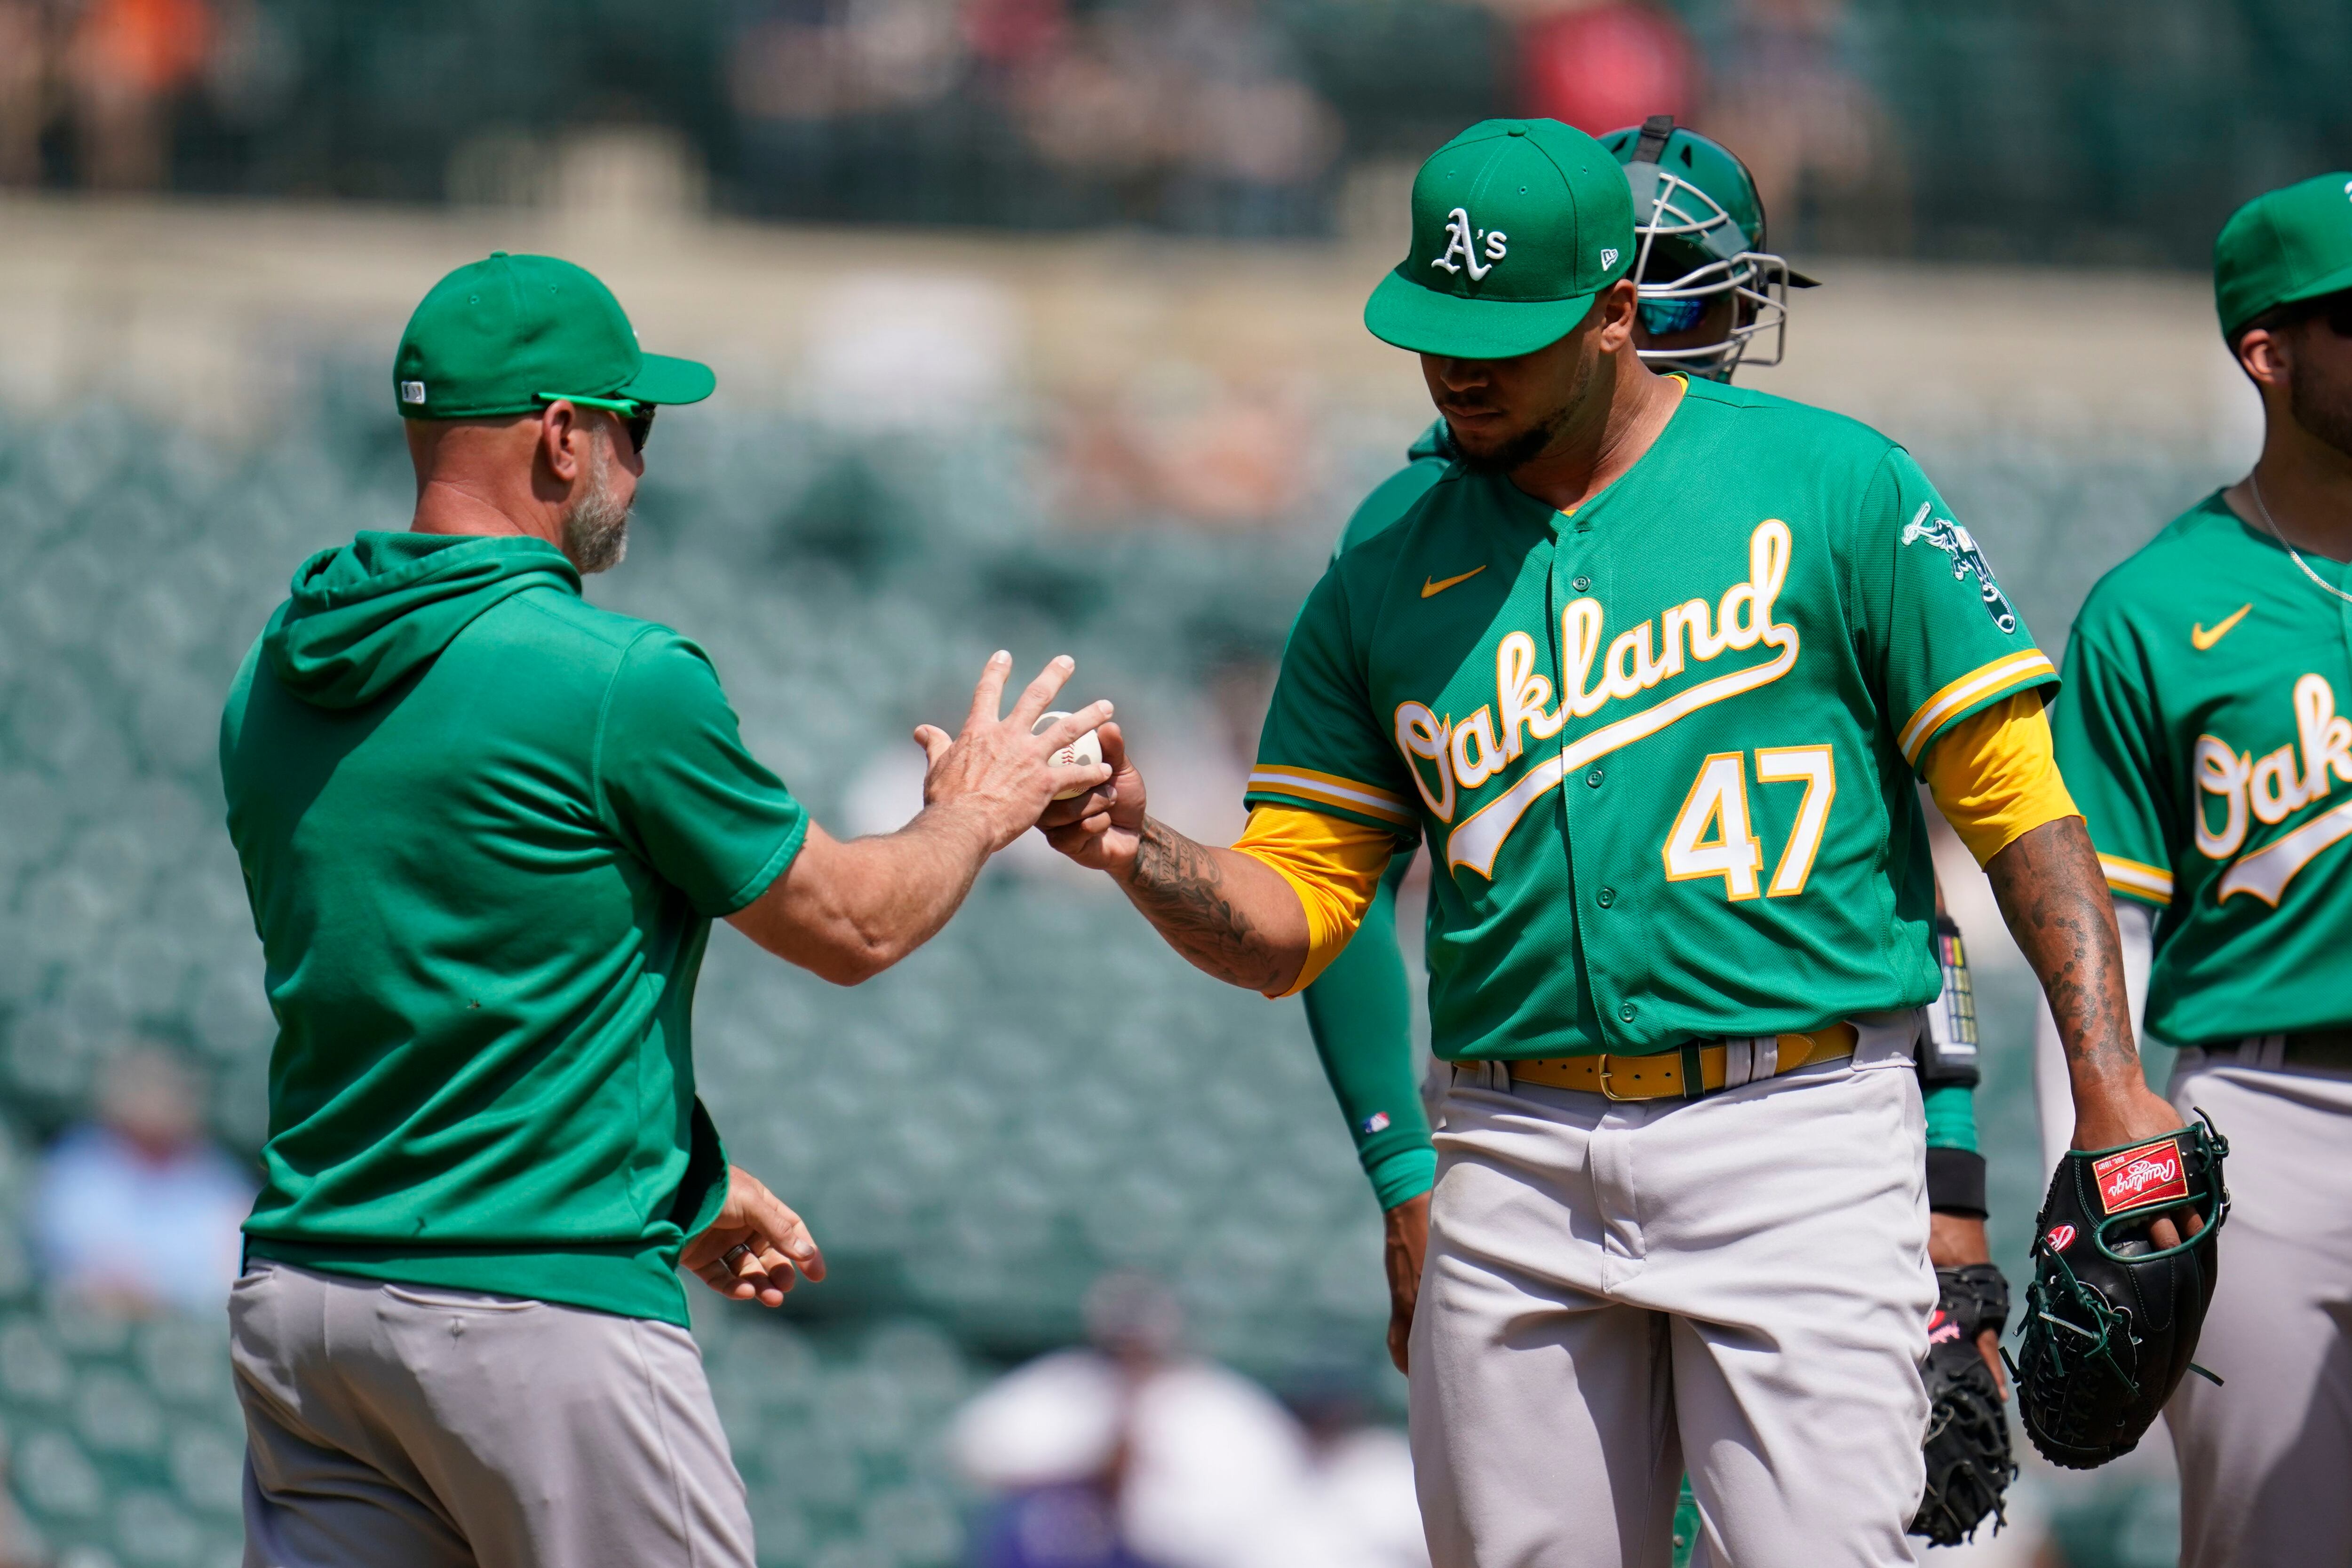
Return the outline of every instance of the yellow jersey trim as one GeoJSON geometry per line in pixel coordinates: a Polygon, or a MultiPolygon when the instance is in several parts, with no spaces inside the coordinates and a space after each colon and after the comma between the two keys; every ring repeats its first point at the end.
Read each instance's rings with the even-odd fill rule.
{"type": "Polygon", "coordinates": [[[2173,876],[2169,871],[2121,857],[2100,853],[2097,858],[2112,892],[2161,906],[2170,904],[2173,889],[2173,876]]]}
{"type": "Polygon", "coordinates": [[[1937,806],[1981,867],[2022,834],[2048,822],[2080,814],[2057,768],[2051,730],[2037,693],[2021,691],[1946,728],[1925,759],[1923,771],[1937,806]]]}
{"type": "Polygon", "coordinates": [[[1899,733],[1898,747],[1907,762],[1916,767],[1927,743],[1951,716],[1989,697],[2007,695],[2011,689],[2056,677],[2056,668],[2041,650],[2032,649],[1994,661],[1963,675],[1937,691],[1914,714],[1899,733]]]}
{"type": "Polygon", "coordinates": [[[1262,790],[1298,796],[1317,803],[1353,810],[1410,827],[1413,819],[1403,799],[1363,782],[1290,766],[1261,765],[1250,772],[1247,788],[1252,792],[1262,790]]]}
{"type": "Polygon", "coordinates": [[[1232,848],[1270,867],[1297,894],[1308,925],[1309,951],[1297,977],[1286,990],[1265,993],[1275,998],[1294,994],[1311,983],[1347,946],[1369,908],[1396,850],[1396,838],[1386,831],[1289,806],[1268,804],[1253,808],[1244,833],[1232,848]]]}

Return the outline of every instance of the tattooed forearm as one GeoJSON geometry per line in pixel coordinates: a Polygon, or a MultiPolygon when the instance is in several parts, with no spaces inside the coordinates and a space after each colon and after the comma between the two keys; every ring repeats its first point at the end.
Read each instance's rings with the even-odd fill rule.
{"type": "MultiPolygon", "coordinates": [[[[1147,817],[1142,829],[1132,870],[1122,884],[1131,901],[1178,951],[1197,967],[1228,983],[1265,991],[1284,989],[1297,975],[1304,952],[1287,952],[1250,913],[1248,890],[1236,886],[1216,852],[1147,817]]],[[[1295,898],[1285,886],[1281,895],[1295,898]]],[[[1264,875],[1280,882],[1269,870],[1264,875]]]]}
{"type": "Polygon", "coordinates": [[[2007,846],[1985,867],[2005,921],[2044,988],[2071,1069],[2100,1075],[2138,1069],[2123,972],[2120,945],[2109,894],[2081,818],[2070,817],[2033,829],[2007,846]]]}

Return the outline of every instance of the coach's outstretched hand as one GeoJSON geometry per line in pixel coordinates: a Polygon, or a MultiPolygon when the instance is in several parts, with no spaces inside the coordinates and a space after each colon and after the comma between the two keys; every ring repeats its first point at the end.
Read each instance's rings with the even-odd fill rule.
{"type": "Polygon", "coordinates": [[[1063,718],[1039,737],[1031,731],[1075,670],[1075,661],[1066,654],[1054,658],[1018,697],[1009,716],[1000,716],[1004,685],[1012,665],[1011,654],[1001,651],[991,657],[975,689],[972,706],[960,734],[951,737],[936,726],[920,725],[913,734],[929,758],[924,790],[927,809],[951,807],[971,810],[985,826],[992,851],[1003,849],[1037,822],[1056,792],[1100,785],[1111,777],[1111,769],[1098,764],[1055,765],[1049,760],[1055,751],[1104,725],[1114,712],[1109,701],[1098,701],[1063,718]]]}
{"type": "Polygon", "coordinates": [[[815,1282],[825,1276],[823,1255],[799,1216],[750,1173],[730,1165],[727,1197],[713,1224],[686,1244],[680,1262],[717,1291],[736,1301],[753,1301],[768,1308],[779,1307],[799,1274],[815,1282]]]}
{"type": "Polygon", "coordinates": [[[1110,717],[1111,705],[1099,701],[1060,720],[1042,736],[1030,731],[1076,667],[1068,656],[1055,658],[1021,695],[1008,717],[999,714],[1012,655],[999,651],[985,664],[969,716],[956,737],[926,724],[914,732],[929,757],[923,811],[898,831],[840,842],[812,821],[789,868],[761,895],[727,918],[762,948],[839,985],[856,985],[887,969],[934,936],[960,905],[987,859],[1028,830],[1057,792],[1087,789],[1107,779],[1110,770],[1101,764],[1055,765],[1054,752],[1110,717]]]}

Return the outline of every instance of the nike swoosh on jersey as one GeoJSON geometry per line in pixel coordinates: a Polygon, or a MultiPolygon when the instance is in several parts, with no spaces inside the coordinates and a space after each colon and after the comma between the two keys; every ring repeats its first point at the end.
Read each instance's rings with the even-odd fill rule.
{"type": "Polygon", "coordinates": [[[2249,602],[2216,625],[2211,631],[2208,632],[2200,622],[2193,623],[2190,634],[2192,643],[2196,650],[2201,652],[2210,650],[2250,612],[2252,606],[2249,602]]]}
{"type": "Polygon", "coordinates": [[[1484,564],[1466,572],[1440,580],[1425,579],[1420,595],[1424,599],[1430,598],[1487,570],[1484,564]]]}

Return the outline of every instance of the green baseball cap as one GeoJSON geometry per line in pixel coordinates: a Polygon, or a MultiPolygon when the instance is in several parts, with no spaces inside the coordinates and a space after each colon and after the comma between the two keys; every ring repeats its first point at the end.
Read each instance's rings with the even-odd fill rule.
{"type": "Polygon", "coordinates": [[[556,397],[610,409],[698,402],[715,391],[714,371],[698,361],[645,353],[620,303],[600,279],[576,265],[551,256],[498,253],[449,273],[428,292],[407,324],[395,358],[395,397],[404,418],[432,420],[482,418],[533,413],[556,397]]]}
{"type": "Polygon", "coordinates": [[[1373,289],[1363,316],[1370,332],[1409,350],[1471,359],[1508,358],[1546,347],[1577,328],[1598,292],[1628,275],[1635,258],[1631,190],[1617,160],[1592,137],[1554,120],[1482,120],[1444,145],[1422,165],[1412,189],[1412,240],[1409,256],[1373,289]]]}
{"type": "Polygon", "coordinates": [[[2352,172],[2338,171],[2267,193],[2242,205],[2223,226],[2214,245],[2214,273],[2217,307],[2225,337],[2234,333],[2251,319],[2274,307],[2352,289],[2352,172]]]}

